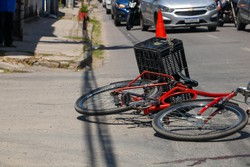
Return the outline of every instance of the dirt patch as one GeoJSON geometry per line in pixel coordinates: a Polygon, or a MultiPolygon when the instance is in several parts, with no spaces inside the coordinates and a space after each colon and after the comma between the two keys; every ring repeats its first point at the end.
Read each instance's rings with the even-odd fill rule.
{"type": "MultiPolygon", "coordinates": [[[[104,28],[102,24],[102,20],[103,10],[102,6],[99,3],[98,8],[93,8],[93,13],[91,13],[90,18],[95,20],[97,21],[89,22],[89,24],[94,24],[93,27],[93,31],[99,31],[97,32],[93,32],[91,33],[91,37],[92,45],[95,45],[100,46],[104,43],[105,43],[103,35],[104,29],[104,28]]],[[[91,63],[92,68],[98,68],[103,66],[104,65],[105,53],[105,52],[102,47],[97,47],[97,50],[102,50],[97,55],[93,54],[91,55],[91,58],[86,58],[90,60],[86,60],[84,66],[88,66],[91,64],[88,64],[89,63],[91,63]]],[[[93,53],[93,49],[92,51],[92,53],[93,53]]],[[[92,49],[94,48],[90,48],[92,49]]]]}

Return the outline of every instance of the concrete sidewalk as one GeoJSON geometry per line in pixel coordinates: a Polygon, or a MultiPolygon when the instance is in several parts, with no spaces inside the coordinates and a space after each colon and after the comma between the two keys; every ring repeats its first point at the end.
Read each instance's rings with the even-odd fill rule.
{"type": "MultiPolygon", "coordinates": [[[[13,71],[21,71],[31,66],[40,66],[52,68],[60,68],[75,69],[78,65],[84,58],[83,47],[83,39],[85,35],[82,29],[82,21],[78,21],[77,15],[78,13],[79,7],[74,8],[65,8],[59,9],[61,17],[60,18],[46,17],[40,17],[34,18],[30,20],[26,20],[23,26],[24,33],[23,37],[23,41],[13,41],[16,48],[12,48],[4,47],[0,48],[0,72],[13,71]]],[[[89,23],[87,29],[90,34],[92,30],[92,25],[89,23]]]]}

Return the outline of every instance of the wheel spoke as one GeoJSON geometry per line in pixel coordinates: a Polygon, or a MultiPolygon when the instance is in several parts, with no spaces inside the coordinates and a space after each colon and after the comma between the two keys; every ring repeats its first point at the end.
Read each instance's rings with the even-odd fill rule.
{"type": "Polygon", "coordinates": [[[180,140],[196,141],[205,140],[209,140],[227,136],[236,132],[246,126],[247,122],[247,116],[245,112],[240,108],[234,105],[230,105],[216,106],[210,107],[201,115],[199,114],[201,109],[212,101],[210,100],[193,100],[195,101],[184,102],[180,104],[177,104],[167,109],[165,109],[158,113],[154,118],[152,124],[155,131],[168,138],[180,140]]]}

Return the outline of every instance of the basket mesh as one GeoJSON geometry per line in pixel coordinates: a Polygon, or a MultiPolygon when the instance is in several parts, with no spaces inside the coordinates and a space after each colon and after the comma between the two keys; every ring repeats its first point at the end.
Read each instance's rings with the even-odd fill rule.
{"type": "Polygon", "coordinates": [[[179,103],[183,101],[191,100],[193,98],[193,94],[189,93],[184,93],[182,94],[181,94],[169,97],[167,100],[168,103],[179,103]]]}
{"type": "MultiPolygon", "coordinates": [[[[176,73],[178,72],[182,72],[185,76],[189,78],[189,74],[187,65],[185,55],[183,44],[181,40],[177,39],[169,39],[167,40],[163,38],[154,38],[156,37],[152,38],[137,44],[134,46],[134,50],[138,67],[140,73],[141,73],[145,70],[155,72],[167,74],[174,76],[176,80],[180,79],[178,74],[176,73]]],[[[155,77],[150,75],[149,76],[145,76],[146,79],[155,79],[155,77]]]]}

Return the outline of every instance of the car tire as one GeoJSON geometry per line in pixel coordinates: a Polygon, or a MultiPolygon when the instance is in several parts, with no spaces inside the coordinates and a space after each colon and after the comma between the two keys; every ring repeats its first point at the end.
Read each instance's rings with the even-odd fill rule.
{"type": "Polygon", "coordinates": [[[117,19],[115,15],[114,18],[114,22],[115,26],[120,26],[121,24],[117,19]]]}
{"type": "Polygon", "coordinates": [[[158,13],[155,12],[154,17],[155,28],[157,25],[158,13]]]}
{"type": "Polygon", "coordinates": [[[128,31],[131,30],[131,26],[127,24],[126,27],[126,28],[128,31]]]}
{"type": "Polygon", "coordinates": [[[140,17],[140,26],[142,31],[148,31],[149,27],[150,26],[146,26],[144,23],[144,20],[142,14],[140,17]]]}
{"type": "Polygon", "coordinates": [[[106,8],[106,14],[110,14],[111,12],[111,10],[106,8]]]}
{"type": "Polygon", "coordinates": [[[242,23],[239,12],[238,12],[236,17],[237,21],[237,26],[236,27],[238,31],[245,30],[246,24],[242,23]]]}
{"type": "Polygon", "coordinates": [[[208,26],[208,31],[216,31],[217,27],[216,25],[214,26],[208,26]]]}
{"type": "Polygon", "coordinates": [[[223,27],[224,23],[224,22],[219,20],[217,24],[219,27],[223,27]]]}
{"type": "Polygon", "coordinates": [[[198,27],[192,26],[191,25],[190,30],[195,31],[197,28],[198,27]]]}
{"type": "Polygon", "coordinates": [[[112,7],[110,13],[111,11],[111,19],[114,19],[114,13],[112,9],[112,7]]]}

